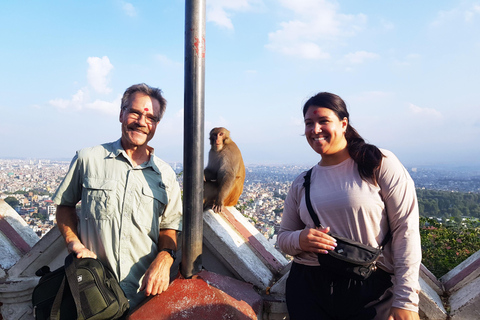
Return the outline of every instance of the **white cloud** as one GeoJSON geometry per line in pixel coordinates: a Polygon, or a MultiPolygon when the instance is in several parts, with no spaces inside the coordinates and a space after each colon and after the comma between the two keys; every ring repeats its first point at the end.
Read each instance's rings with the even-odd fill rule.
{"type": "Polygon", "coordinates": [[[217,7],[210,7],[207,12],[207,21],[212,22],[213,22],[219,26],[229,29],[233,29],[233,24],[230,18],[229,14],[227,14],[223,8],[219,6],[215,6],[217,7]]]}
{"type": "Polygon", "coordinates": [[[228,128],[230,126],[230,122],[222,115],[218,115],[215,119],[211,120],[212,119],[206,119],[205,122],[205,132],[207,133],[206,138],[208,135],[208,134],[212,128],[217,127],[224,127],[228,128]]]}
{"type": "Polygon", "coordinates": [[[301,58],[310,59],[326,59],[330,58],[330,55],[322,50],[322,48],[316,44],[311,42],[302,42],[304,43],[299,43],[294,46],[288,47],[286,46],[277,48],[279,49],[277,50],[286,55],[292,56],[296,56],[301,58]]]}
{"type": "Polygon", "coordinates": [[[101,58],[97,57],[89,57],[87,60],[89,67],[87,73],[87,79],[90,85],[96,92],[106,94],[110,93],[113,90],[107,86],[109,81],[108,76],[113,67],[108,57],[105,56],[101,58]]]}
{"type": "Polygon", "coordinates": [[[133,17],[137,16],[137,12],[135,6],[134,8],[133,4],[126,2],[122,2],[122,8],[125,13],[126,14],[131,17],[133,17]]]}
{"type": "Polygon", "coordinates": [[[180,110],[175,113],[175,118],[178,118],[183,119],[184,117],[184,108],[181,108],[180,110]]]}
{"type": "Polygon", "coordinates": [[[381,19],[380,22],[383,27],[386,31],[395,29],[395,26],[393,22],[383,19],[381,19]]]}
{"type": "Polygon", "coordinates": [[[172,60],[165,55],[161,54],[157,54],[155,57],[155,59],[161,63],[163,65],[169,67],[182,67],[182,64],[178,62],[172,60]]]}
{"type": "Polygon", "coordinates": [[[113,67],[108,58],[105,56],[101,58],[97,57],[89,57],[87,61],[89,65],[87,72],[87,78],[89,86],[86,86],[80,89],[72,96],[70,100],[59,98],[50,100],[49,104],[59,109],[68,110],[76,110],[76,111],[88,109],[107,114],[118,114],[120,104],[121,96],[119,96],[112,102],[97,98],[95,101],[92,92],[89,87],[93,88],[96,93],[102,94],[106,94],[112,91],[108,86],[108,76],[113,67]]]}
{"type": "Polygon", "coordinates": [[[260,0],[208,0],[207,3],[207,7],[206,11],[207,17],[207,21],[213,22],[219,26],[228,29],[234,29],[234,27],[231,18],[232,12],[237,11],[247,11],[252,10],[254,6],[262,4],[260,0]]]}
{"type": "Polygon", "coordinates": [[[122,95],[119,95],[115,100],[111,102],[100,100],[98,99],[93,102],[84,104],[86,108],[101,112],[102,113],[114,115],[119,114],[120,110],[120,106],[121,100],[122,95]]]}
{"type": "Polygon", "coordinates": [[[368,60],[372,60],[376,59],[380,57],[379,55],[374,53],[363,51],[357,51],[357,52],[346,54],[344,57],[346,62],[350,64],[361,64],[367,61],[368,60]]]}
{"type": "Polygon", "coordinates": [[[58,99],[53,99],[49,101],[49,104],[60,109],[67,109],[70,103],[70,100],[60,99],[62,98],[56,98],[58,99]]]}
{"type": "Polygon", "coordinates": [[[289,123],[289,125],[296,128],[303,129],[304,125],[304,122],[302,118],[298,117],[291,117],[289,123]]]}
{"type": "Polygon", "coordinates": [[[394,93],[390,92],[382,91],[368,91],[366,92],[362,92],[362,93],[358,95],[353,97],[353,100],[357,102],[361,102],[363,104],[369,104],[374,102],[383,101],[386,99],[392,99],[393,96],[394,98],[394,93]]]}
{"type": "Polygon", "coordinates": [[[436,18],[431,24],[432,27],[438,27],[443,25],[456,23],[459,21],[463,21],[468,23],[473,22],[476,16],[480,15],[480,4],[468,4],[468,8],[463,2],[460,6],[447,11],[442,11],[438,12],[436,18]]]}
{"type": "Polygon", "coordinates": [[[437,17],[436,18],[431,24],[431,26],[436,27],[443,25],[445,23],[450,20],[454,19],[454,17],[458,15],[458,10],[456,9],[452,9],[454,10],[446,11],[441,11],[437,13],[437,17]]]}
{"type": "Polygon", "coordinates": [[[88,96],[87,90],[86,88],[78,90],[74,95],[73,95],[71,100],[61,99],[62,98],[53,99],[49,101],[49,104],[57,108],[62,109],[70,109],[81,110],[84,102],[88,96]]]}
{"type": "Polygon", "coordinates": [[[480,15],[480,5],[473,5],[472,8],[468,9],[464,14],[464,17],[466,22],[470,22],[474,20],[475,16],[480,15]]]}
{"type": "Polygon", "coordinates": [[[415,115],[432,117],[438,119],[444,118],[443,117],[442,113],[432,108],[422,108],[413,104],[410,103],[409,106],[409,110],[415,115]]]}
{"type": "Polygon", "coordinates": [[[394,65],[402,67],[406,67],[409,66],[416,61],[417,61],[423,57],[419,54],[413,53],[406,55],[405,58],[402,60],[394,60],[393,63],[394,65]]]}
{"type": "Polygon", "coordinates": [[[338,42],[343,40],[343,38],[353,36],[363,29],[367,19],[364,14],[350,15],[339,13],[339,9],[336,3],[325,0],[299,0],[295,1],[285,0],[280,0],[282,5],[293,12],[294,18],[287,22],[282,22],[279,30],[269,33],[269,41],[266,47],[274,51],[280,52],[287,55],[310,59],[328,59],[331,55],[326,51],[325,47],[336,46],[338,42]]]}

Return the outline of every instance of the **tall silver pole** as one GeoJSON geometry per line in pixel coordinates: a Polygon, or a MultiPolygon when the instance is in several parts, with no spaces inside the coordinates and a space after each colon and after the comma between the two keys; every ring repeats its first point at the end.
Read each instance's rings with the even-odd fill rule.
{"type": "Polygon", "coordinates": [[[204,83],[205,77],[205,24],[206,0],[186,0],[185,42],[184,107],[184,164],[183,187],[183,210],[182,254],[181,273],[184,278],[190,278],[202,270],[202,261],[201,257],[202,251],[203,225],[203,178],[204,156],[204,93],[205,87],[204,83]]]}

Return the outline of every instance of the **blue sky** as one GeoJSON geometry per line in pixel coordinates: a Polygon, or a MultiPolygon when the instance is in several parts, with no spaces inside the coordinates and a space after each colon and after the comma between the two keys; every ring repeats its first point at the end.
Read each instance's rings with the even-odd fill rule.
{"type": "MultiPolygon", "coordinates": [[[[246,163],[314,165],[320,158],[308,145],[303,134],[302,104],[316,92],[327,91],[340,95],[348,104],[351,123],[367,141],[393,151],[406,166],[439,165],[480,165],[480,1],[403,1],[247,0],[207,0],[205,128],[207,132],[214,126],[226,126],[241,150],[246,163]]],[[[71,158],[78,149],[118,139],[121,133],[118,118],[120,97],[129,85],[142,82],[162,88],[168,103],[166,113],[151,144],[161,158],[170,162],[183,160],[183,121],[184,1],[63,1],[46,0],[42,1],[0,1],[0,158],[71,158]]]]}

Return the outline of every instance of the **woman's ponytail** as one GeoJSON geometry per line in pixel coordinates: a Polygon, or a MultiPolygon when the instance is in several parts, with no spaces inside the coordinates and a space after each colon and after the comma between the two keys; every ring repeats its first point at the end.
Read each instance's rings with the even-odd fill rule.
{"type": "Polygon", "coordinates": [[[376,169],[380,167],[383,156],[379,148],[371,144],[367,144],[364,140],[352,126],[349,123],[345,133],[345,137],[347,141],[347,148],[350,156],[357,164],[360,177],[365,180],[370,179],[376,186],[377,180],[376,169]]]}

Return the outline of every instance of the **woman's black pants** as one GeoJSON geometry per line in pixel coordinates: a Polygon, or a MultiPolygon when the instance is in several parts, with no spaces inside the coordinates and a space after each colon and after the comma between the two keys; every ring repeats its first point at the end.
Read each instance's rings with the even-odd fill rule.
{"type": "Polygon", "coordinates": [[[293,262],[286,285],[286,301],[289,314],[291,320],[308,320],[312,319],[339,320],[358,320],[387,319],[393,298],[391,275],[380,269],[375,272],[366,280],[362,281],[345,278],[331,273],[318,266],[307,266],[293,262]]]}

